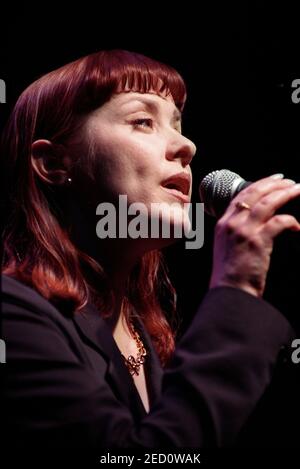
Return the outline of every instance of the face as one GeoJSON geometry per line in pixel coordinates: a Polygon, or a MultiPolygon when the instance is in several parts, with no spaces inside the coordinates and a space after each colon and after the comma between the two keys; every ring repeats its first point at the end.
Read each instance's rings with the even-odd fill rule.
{"type": "Polygon", "coordinates": [[[171,223],[182,223],[184,211],[186,219],[186,209],[183,204],[190,201],[192,186],[192,179],[190,163],[196,151],[195,145],[181,134],[181,115],[170,96],[162,96],[152,93],[122,92],[114,95],[109,101],[86,117],[81,128],[80,141],[81,161],[87,172],[90,167],[90,179],[95,185],[95,192],[98,198],[97,204],[104,201],[116,201],[119,194],[127,194],[128,204],[136,202],[142,202],[150,213],[154,214],[152,203],[165,203],[165,209],[160,208],[161,218],[170,217],[170,212],[167,207],[175,203],[177,207],[171,215],[171,223]]]}

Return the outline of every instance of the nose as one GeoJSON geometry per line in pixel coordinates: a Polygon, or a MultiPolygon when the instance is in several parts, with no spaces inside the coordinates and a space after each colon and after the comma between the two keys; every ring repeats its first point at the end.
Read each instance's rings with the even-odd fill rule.
{"type": "Polygon", "coordinates": [[[196,146],[191,140],[179,133],[175,129],[175,137],[173,134],[173,138],[170,139],[167,151],[166,157],[170,160],[176,159],[180,159],[184,167],[190,164],[192,159],[197,151],[196,146]]]}

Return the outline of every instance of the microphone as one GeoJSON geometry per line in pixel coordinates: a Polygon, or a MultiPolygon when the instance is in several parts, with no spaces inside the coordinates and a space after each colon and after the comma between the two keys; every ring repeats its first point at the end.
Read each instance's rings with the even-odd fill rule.
{"type": "MultiPolygon", "coordinates": [[[[295,306],[299,299],[299,292],[298,277],[294,273],[299,271],[300,259],[300,232],[284,231],[275,240],[271,263],[267,279],[266,289],[264,294],[264,298],[281,310],[291,323],[294,328],[300,333],[300,320],[297,308],[295,306]]],[[[199,191],[201,200],[204,204],[204,209],[208,214],[218,218],[223,214],[232,199],[242,190],[253,183],[244,179],[239,175],[227,169],[212,171],[204,177],[199,186],[199,191]]],[[[300,223],[300,197],[290,201],[280,208],[276,213],[284,213],[293,215],[300,223]]]]}
{"type": "MultiPolygon", "coordinates": [[[[253,183],[246,180],[236,173],[226,169],[212,171],[202,179],[199,188],[200,200],[204,203],[204,209],[206,213],[214,217],[219,218],[222,216],[232,199],[242,190],[253,183]]],[[[276,213],[280,214],[284,213],[292,215],[300,222],[300,197],[297,198],[290,201],[277,210],[276,213]]],[[[299,239],[299,233],[297,232],[297,236],[299,239]]]]}
{"type": "Polygon", "coordinates": [[[231,200],[242,190],[253,183],[248,181],[247,181],[238,174],[227,169],[220,170],[216,170],[211,172],[202,179],[199,188],[200,198],[204,205],[205,212],[219,219],[225,211],[231,200]]]}

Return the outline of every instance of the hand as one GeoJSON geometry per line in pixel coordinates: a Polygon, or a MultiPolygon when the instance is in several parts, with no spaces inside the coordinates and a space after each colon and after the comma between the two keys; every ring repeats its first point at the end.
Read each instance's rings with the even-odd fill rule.
{"type": "Polygon", "coordinates": [[[278,179],[278,174],[261,180],[252,184],[239,193],[232,201],[224,214],[217,223],[215,231],[213,266],[210,288],[221,286],[232,286],[246,291],[258,297],[262,296],[265,288],[266,278],[269,267],[274,238],[284,230],[300,231],[300,225],[295,217],[287,214],[275,215],[276,211],[289,201],[300,195],[300,184],[296,184],[292,181],[287,179],[278,179]],[[250,208],[238,207],[237,202],[246,203],[250,208]]]}

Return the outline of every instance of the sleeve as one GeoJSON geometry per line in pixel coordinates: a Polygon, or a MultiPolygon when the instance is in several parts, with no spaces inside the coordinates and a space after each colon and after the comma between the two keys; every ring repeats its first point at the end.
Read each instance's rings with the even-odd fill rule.
{"type": "Polygon", "coordinates": [[[290,341],[293,333],[286,319],[271,305],[240,290],[227,287],[220,287],[209,291],[199,308],[192,323],[178,344],[171,362],[164,373],[162,396],[150,412],[140,423],[136,423],[128,408],[118,401],[103,376],[97,376],[83,364],[62,328],[48,316],[12,303],[3,303],[3,336],[6,341],[8,357],[4,369],[4,419],[6,427],[6,436],[10,443],[20,441],[27,446],[33,445],[72,447],[108,448],[167,447],[222,447],[231,445],[271,379],[272,371],[281,347],[290,341]]]}

